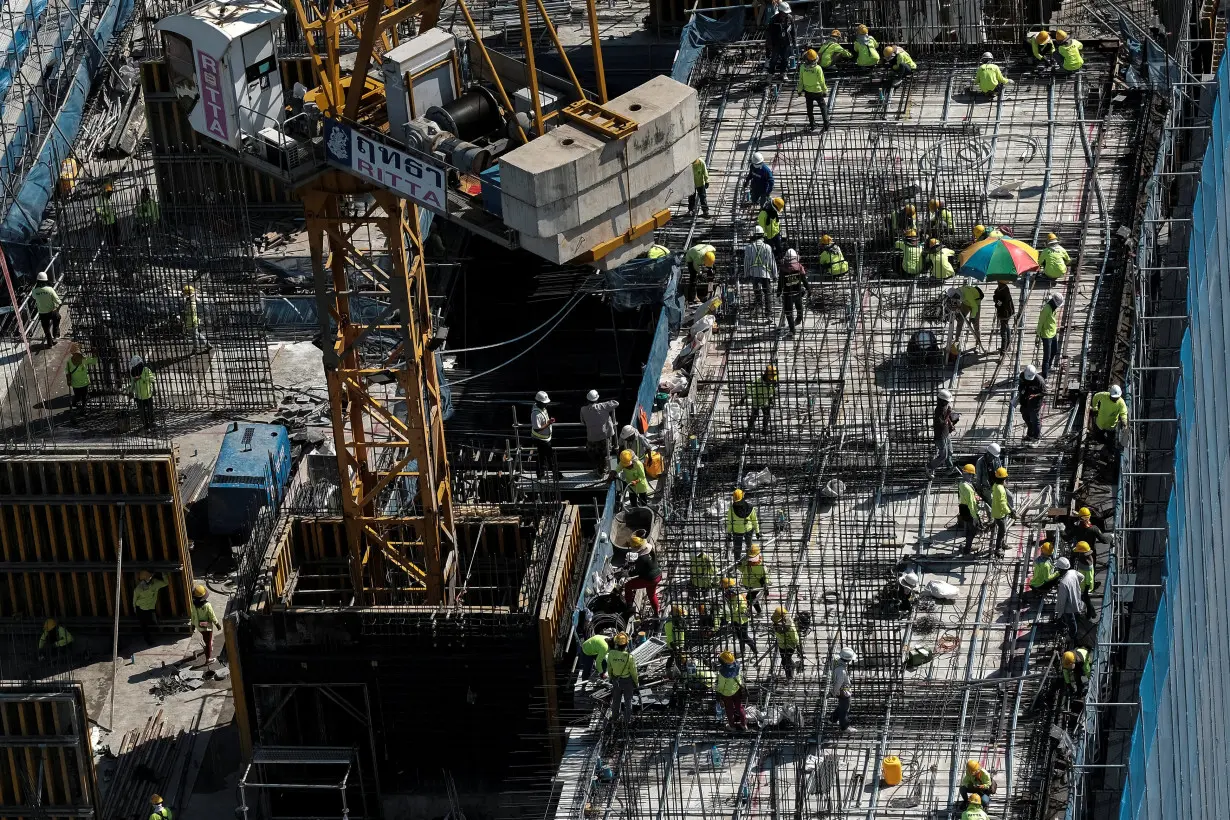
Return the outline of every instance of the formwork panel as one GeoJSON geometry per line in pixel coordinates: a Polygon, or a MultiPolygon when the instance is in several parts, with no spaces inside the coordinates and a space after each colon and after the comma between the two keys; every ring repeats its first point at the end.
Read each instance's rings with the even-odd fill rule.
{"type": "Polygon", "coordinates": [[[35,685],[16,688],[0,687],[0,786],[0,815],[6,818],[52,820],[96,817],[99,804],[95,771],[89,741],[83,689],[79,684],[35,685]]]}

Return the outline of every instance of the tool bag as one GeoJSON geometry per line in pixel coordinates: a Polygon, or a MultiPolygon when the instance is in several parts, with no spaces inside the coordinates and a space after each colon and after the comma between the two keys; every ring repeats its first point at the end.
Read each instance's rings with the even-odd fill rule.
{"type": "Polygon", "coordinates": [[[656,479],[660,477],[664,470],[664,461],[659,451],[652,451],[647,454],[644,464],[645,475],[650,479],[656,479]]]}

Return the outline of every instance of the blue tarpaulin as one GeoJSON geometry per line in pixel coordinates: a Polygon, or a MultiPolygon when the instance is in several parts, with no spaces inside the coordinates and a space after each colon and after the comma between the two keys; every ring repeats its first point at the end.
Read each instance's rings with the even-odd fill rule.
{"type": "Polygon", "coordinates": [[[743,8],[736,8],[724,12],[720,19],[697,13],[693,15],[683,29],[678,51],[671,72],[672,78],[681,83],[688,83],[693,68],[707,43],[727,42],[737,40],[743,33],[745,16],[743,8]]]}

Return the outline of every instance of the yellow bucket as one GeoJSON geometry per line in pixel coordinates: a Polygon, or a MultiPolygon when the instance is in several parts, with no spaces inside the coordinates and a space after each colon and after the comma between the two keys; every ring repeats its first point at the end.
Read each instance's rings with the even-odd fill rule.
{"type": "Polygon", "coordinates": [[[888,786],[894,786],[899,785],[902,781],[903,775],[902,762],[897,756],[889,755],[883,759],[882,768],[882,775],[884,783],[888,786]]]}

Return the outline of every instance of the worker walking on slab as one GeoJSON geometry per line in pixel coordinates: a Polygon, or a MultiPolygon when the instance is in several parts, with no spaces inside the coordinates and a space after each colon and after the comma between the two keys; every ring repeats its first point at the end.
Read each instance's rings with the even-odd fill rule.
{"type": "Polygon", "coordinates": [[[633,699],[639,687],[639,681],[636,662],[629,650],[629,637],[626,632],[619,632],[614,639],[614,647],[610,649],[606,657],[607,670],[612,689],[611,703],[613,720],[620,721],[626,715],[630,720],[632,713],[633,699]]]}
{"type": "Polygon", "coordinates": [[[1003,555],[1006,548],[1006,530],[1008,519],[1016,516],[1012,496],[1005,485],[1008,474],[1006,467],[999,467],[992,478],[991,497],[992,546],[999,555],[1003,555]]]}
{"type": "Polygon", "coordinates": [[[214,631],[222,626],[215,613],[211,603],[207,599],[208,591],[204,583],[198,583],[193,587],[191,608],[193,630],[201,633],[204,643],[205,661],[207,665],[212,659],[214,631]]]}
{"type": "Polygon", "coordinates": [[[825,42],[820,47],[818,51],[819,64],[822,69],[828,69],[835,66],[836,62],[852,59],[853,55],[841,44],[842,36],[841,30],[833,29],[825,42]]]}
{"type": "Polygon", "coordinates": [[[883,57],[891,75],[891,87],[898,87],[913,73],[917,70],[917,64],[904,48],[898,45],[887,45],[883,51],[883,57]]]}
{"type": "Polygon", "coordinates": [[[966,807],[961,815],[960,820],[990,820],[982,806],[982,796],[978,794],[971,794],[968,799],[966,807]]]}
{"type": "Polygon", "coordinates": [[[613,415],[619,404],[618,400],[599,401],[599,391],[591,389],[586,395],[587,404],[581,408],[580,416],[586,430],[587,450],[596,473],[600,477],[606,476],[609,470],[613,436],[615,435],[616,423],[613,415]]]}
{"type": "Polygon", "coordinates": [[[44,623],[37,646],[39,660],[45,659],[49,654],[57,656],[66,655],[74,639],[70,632],[53,618],[47,618],[44,623]]]}
{"type": "Polygon", "coordinates": [[[750,632],[750,612],[747,601],[746,596],[738,590],[736,578],[723,578],[721,583],[723,594],[723,606],[720,617],[720,626],[728,627],[738,640],[741,652],[750,648],[753,657],[758,652],[756,643],[750,632]]]}
{"type": "Polygon", "coordinates": [[[971,91],[980,93],[989,98],[1001,95],[1006,86],[1013,85],[1014,81],[1006,77],[999,66],[994,61],[994,55],[990,52],[984,52],[981,56],[981,62],[976,72],[974,85],[971,87],[971,91]]]}
{"type": "Polygon", "coordinates": [[[785,607],[779,606],[775,610],[772,616],[774,636],[781,660],[783,670],[787,681],[792,680],[796,671],[802,671],[805,663],[799,631],[792,617],[785,607]],[[796,664],[794,658],[796,654],[798,659],[796,664]]]}
{"type": "Polygon", "coordinates": [[[640,590],[644,589],[655,618],[660,615],[660,606],[658,588],[662,578],[662,571],[654,553],[652,545],[640,536],[633,535],[629,540],[630,546],[637,550],[636,557],[630,568],[630,576],[624,585],[624,594],[625,602],[629,607],[634,605],[636,593],[640,590]]]}
{"type": "Polygon", "coordinates": [[[581,680],[589,680],[595,672],[602,678],[606,678],[606,661],[610,648],[607,638],[602,633],[596,633],[584,641],[581,646],[581,652],[578,658],[580,668],[581,680]]]}
{"type": "Polygon", "coordinates": [[[806,270],[800,261],[797,251],[792,248],[785,250],[784,264],[780,271],[779,282],[777,292],[782,301],[782,309],[788,325],[788,335],[793,336],[796,331],[796,326],[801,326],[804,314],[804,294],[810,295],[810,288],[806,270]]]}
{"type": "Polygon", "coordinates": [[[804,52],[803,61],[799,68],[796,94],[803,94],[806,106],[809,128],[816,129],[814,107],[818,105],[825,126],[829,126],[829,116],[826,102],[826,98],[829,91],[819,59],[819,54],[813,49],[809,49],[804,52]]]}
{"type": "Polygon", "coordinates": [[[198,306],[198,296],[195,287],[187,283],[182,290],[183,297],[182,302],[181,317],[185,334],[193,341],[193,353],[206,353],[213,349],[201,331],[201,323],[198,306]]]}
{"type": "Polygon", "coordinates": [[[707,197],[707,192],[710,182],[709,170],[703,157],[697,157],[692,163],[692,168],[694,187],[693,193],[689,195],[688,206],[688,216],[696,214],[696,206],[699,201],[702,218],[708,219],[710,215],[707,197]]]}
{"type": "Polygon", "coordinates": [[[1055,35],[1055,39],[1057,55],[1061,69],[1068,74],[1074,74],[1083,67],[1083,44],[1063,30],[1058,30],[1055,35]]]}
{"type": "Polygon", "coordinates": [[[165,806],[163,799],[160,795],[154,794],[150,799],[151,811],[148,820],[173,820],[173,814],[171,810],[165,806]]]}
{"type": "Polygon", "coordinates": [[[951,468],[953,451],[951,437],[961,416],[952,409],[953,393],[947,389],[940,389],[937,393],[937,398],[933,413],[932,421],[934,446],[936,451],[934,456],[927,466],[928,479],[934,478],[936,471],[942,468],[951,468]]]}
{"type": "Polygon", "coordinates": [[[837,701],[834,709],[827,718],[830,723],[836,723],[842,732],[852,732],[849,715],[852,698],[852,681],[850,675],[850,668],[857,660],[857,655],[852,649],[843,648],[835,660],[832,669],[832,674],[829,687],[829,696],[837,701]]]}
{"type": "Polygon", "coordinates": [[[770,578],[764,563],[760,546],[753,544],[749,548],[746,556],[740,560],[738,567],[742,585],[747,591],[747,602],[757,615],[761,614],[763,608],[760,598],[767,595],[767,591],[770,585],[770,578]]]}
{"type": "Polygon", "coordinates": [[[714,684],[714,689],[720,700],[726,719],[728,728],[747,731],[748,727],[744,703],[745,693],[741,671],[741,665],[730,650],[725,650],[718,655],[719,662],[717,679],[714,684]]]}
{"type": "Polygon", "coordinates": [[[708,300],[712,279],[712,269],[716,260],[716,252],[713,245],[702,242],[691,247],[685,254],[685,259],[689,272],[689,279],[687,289],[687,298],[690,303],[708,300]]]}
{"type": "Polygon", "coordinates": [[[1055,53],[1055,44],[1047,30],[1034,31],[1026,34],[1026,41],[1030,50],[1031,61],[1036,65],[1049,65],[1053,62],[1055,53]]]}
{"type": "Polygon", "coordinates": [[[774,197],[764,202],[757,216],[757,226],[761,229],[765,242],[772,248],[775,258],[781,254],[784,238],[781,233],[781,216],[784,210],[785,202],[781,197],[774,197]]]}
{"type": "Polygon", "coordinates": [[[79,345],[73,344],[70,349],[70,354],[65,366],[66,381],[72,392],[71,405],[71,411],[78,417],[84,415],[88,408],[90,380],[88,367],[99,364],[97,358],[83,355],[79,345]]]}
{"type": "Polygon", "coordinates": [[[1064,685],[1070,697],[1083,698],[1087,690],[1092,668],[1092,654],[1086,647],[1078,647],[1063,653],[1061,664],[1064,685]]]}
{"type": "Polygon", "coordinates": [[[1109,390],[1096,393],[1093,398],[1090,407],[1093,431],[1097,440],[1110,450],[1118,447],[1117,435],[1120,429],[1126,429],[1128,421],[1128,409],[1123,397],[1123,390],[1118,384],[1110,385],[1109,390]]]}
{"type": "Polygon", "coordinates": [[[753,537],[759,538],[760,532],[756,508],[746,499],[744,491],[737,487],[732,493],[732,505],[727,509],[726,522],[726,531],[731,537],[733,544],[733,553],[735,562],[740,561],[745,547],[750,549],[753,537]]]}
{"type": "Polygon", "coordinates": [[[976,467],[971,464],[966,464],[962,469],[962,477],[958,483],[958,519],[963,528],[965,540],[963,553],[968,554],[972,552],[974,541],[980,527],[980,501],[972,480],[976,473],[976,467]]]}
{"type": "Polygon", "coordinates": [[[1023,369],[1018,379],[1018,402],[1026,427],[1025,446],[1036,447],[1041,441],[1041,412],[1048,386],[1033,364],[1028,364],[1023,369]]]}
{"type": "Polygon", "coordinates": [[[772,305],[771,287],[778,274],[775,256],[771,247],[764,242],[765,232],[759,224],[753,227],[751,240],[744,248],[744,277],[751,281],[754,297],[753,311],[763,310],[766,321],[770,318],[773,310],[772,305]]]}
{"type": "Polygon", "coordinates": [[[36,274],[36,284],[31,293],[43,332],[45,345],[51,347],[60,336],[60,308],[63,302],[50,282],[47,272],[43,271],[36,274]]]}
{"type": "Polygon", "coordinates": [[[928,221],[927,230],[930,237],[943,240],[954,235],[954,223],[951,211],[947,207],[943,199],[933,197],[928,204],[928,221]]]}
{"type": "Polygon", "coordinates": [[[1058,314],[1064,303],[1063,296],[1055,292],[1049,296],[1040,309],[1038,321],[1036,327],[1036,334],[1041,343],[1043,354],[1041,372],[1043,379],[1048,379],[1052,365],[1058,364],[1059,354],[1058,325],[1058,314]]]}
{"type": "Polygon", "coordinates": [[[896,274],[912,277],[919,275],[923,269],[923,253],[917,231],[914,227],[905,230],[903,238],[895,241],[895,248],[900,255],[896,261],[895,268],[896,274]]]}
{"type": "Polygon", "coordinates": [[[996,471],[1003,466],[1001,459],[1001,448],[999,444],[993,442],[988,444],[975,463],[976,469],[976,475],[975,486],[980,496],[985,503],[989,504],[991,500],[992,479],[996,471]]]}
{"type": "Polygon", "coordinates": [[[1041,281],[1045,284],[1056,282],[1062,279],[1066,273],[1071,262],[1071,255],[1059,243],[1055,233],[1047,233],[1047,245],[1038,252],[1038,261],[1043,277],[1041,281]]]}
{"type": "Polygon", "coordinates": [[[129,390],[130,395],[134,398],[144,430],[153,430],[155,422],[154,393],[155,375],[140,356],[133,356],[129,362],[129,371],[131,379],[129,390]]]}
{"type": "Polygon", "coordinates": [[[156,609],[158,604],[159,591],[168,586],[168,582],[164,574],[160,572],[156,577],[147,570],[140,570],[138,574],[138,581],[133,591],[132,598],[132,606],[137,617],[143,638],[148,646],[152,646],[153,642],[152,630],[158,625],[156,609]]]}
{"type": "Polygon", "coordinates": [[[771,75],[785,72],[796,47],[795,30],[790,4],[786,2],[779,2],[777,6],[777,11],[769,21],[767,29],[766,40],[768,68],[771,75]]]}
{"type": "Polygon", "coordinates": [[[934,281],[943,282],[952,278],[956,273],[953,261],[954,251],[944,246],[943,241],[934,236],[928,240],[926,249],[923,253],[922,264],[923,271],[929,274],[934,281]]]}
{"type": "Polygon", "coordinates": [[[546,470],[550,469],[558,482],[563,478],[552,443],[555,418],[550,416],[548,406],[551,402],[548,394],[544,391],[538,391],[533,399],[535,403],[530,415],[531,435],[536,446],[537,456],[535,467],[537,480],[542,482],[546,470]]]}
{"type": "Polygon", "coordinates": [[[1015,301],[1008,283],[1000,279],[993,294],[993,299],[999,332],[1000,347],[997,353],[1002,357],[1008,354],[1011,341],[1011,330],[1012,320],[1015,314],[1015,301]]]}
{"type": "Polygon", "coordinates": [[[869,34],[868,28],[864,23],[856,26],[856,33],[853,44],[853,49],[857,66],[866,71],[874,69],[880,62],[881,57],[877,40],[869,34]]]}
{"type": "Polygon", "coordinates": [[[849,270],[849,265],[840,246],[836,244],[830,235],[823,234],[820,241],[820,251],[818,262],[821,274],[828,278],[839,279],[845,276],[849,270]]]}
{"type": "Polygon", "coordinates": [[[754,430],[758,416],[762,419],[762,432],[768,433],[770,426],[770,417],[772,405],[777,393],[778,379],[778,373],[775,365],[769,364],[760,378],[748,384],[746,390],[746,396],[751,408],[749,426],[749,430],[754,430]]]}
{"type": "Polygon", "coordinates": [[[990,773],[976,760],[971,759],[967,761],[965,774],[960,782],[960,792],[962,800],[977,805],[987,806],[989,795],[994,792],[994,784],[990,773]],[[973,798],[978,798],[975,804],[973,798]]]}
{"type": "Polygon", "coordinates": [[[1032,573],[1029,584],[1031,593],[1038,598],[1046,595],[1059,581],[1060,573],[1056,571],[1053,562],[1053,544],[1049,541],[1044,541],[1041,545],[1038,554],[1034,560],[1032,573]]]}
{"type": "Polygon", "coordinates": [[[1065,629],[1068,646],[1076,646],[1078,632],[1078,617],[1083,611],[1083,603],[1081,599],[1081,586],[1082,578],[1078,570],[1072,568],[1067,558],[1061,558],[1056,561],[1055,568],[1061,574],[1057,586],[1057,594],[1055,614],[1057,620],[1065,629]]]}
{"type": "Polygon", "coordinates": [[[1092,597],[1096,584],[1095,574],[1096,567],[1091,545],[1084,541],[1080,541],[1073,547],[1072,560],[1075,570],[1081,575],[1081,589],[1082,603],[1085,611],[1090,620],[1095,620],[1094,614],[1095,610],[1092,597]]]}
{"type": "Polygon", "coordinates": [[[631,450],[624,449],[619,456],[619,466],[618,477],[623,483],[629,494],[628,505],[634,508],[647,506],[650,487],[642,461],[633,454],[631,450]]]}
{"type": "Polygon", "coordinates": [[[748,173],[745,180],[749,186],[749,203],[758,206],[773,193],[775,180],[772,171],[766,162],[762,153],[757,151],[752,154],[748,173]]]}

